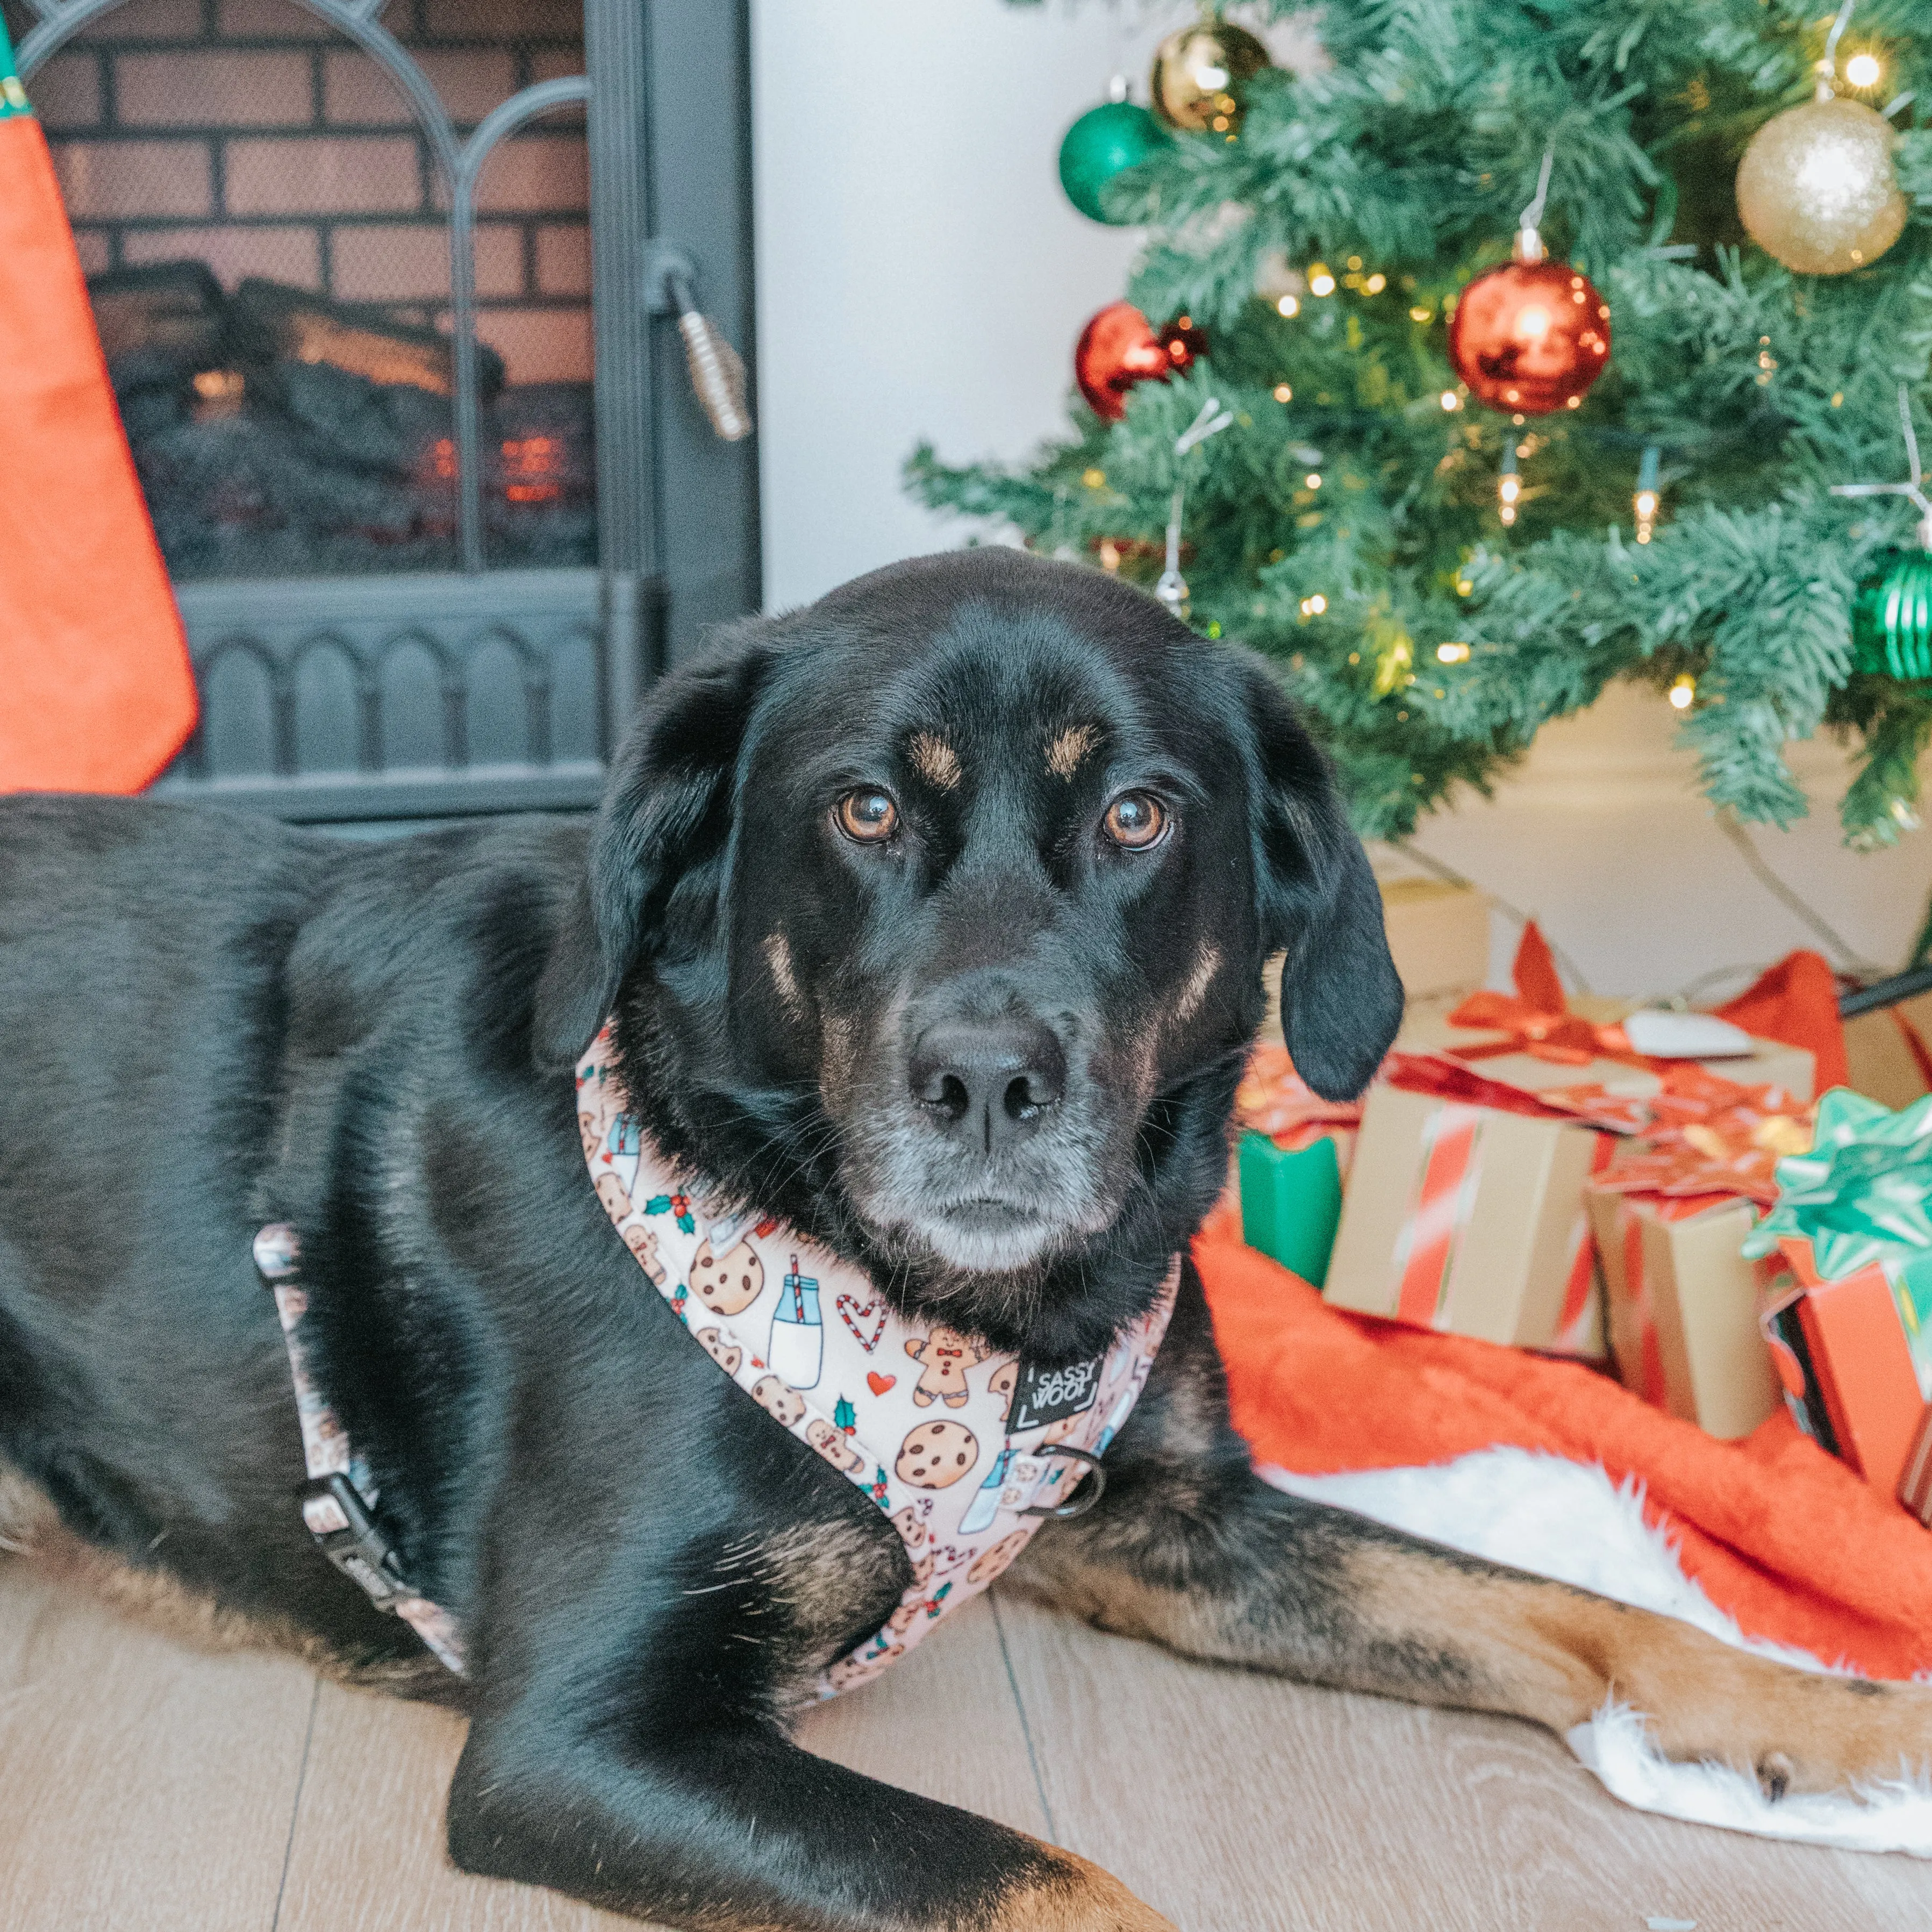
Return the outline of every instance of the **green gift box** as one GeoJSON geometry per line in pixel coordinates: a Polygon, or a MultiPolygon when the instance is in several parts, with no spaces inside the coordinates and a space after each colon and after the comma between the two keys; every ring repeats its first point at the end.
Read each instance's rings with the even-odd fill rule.
{"type": "Polygon", "coordinates": [[[1244,1132],[1238,1148],[1238,1181],[1244,1240],[1318,1288],[1324,1285],[1342,1208],[1342,1187],[1336,1142],[1326,1135],[1297,1151],[1283,1151],[1263,1133],[1244,1132]]]}

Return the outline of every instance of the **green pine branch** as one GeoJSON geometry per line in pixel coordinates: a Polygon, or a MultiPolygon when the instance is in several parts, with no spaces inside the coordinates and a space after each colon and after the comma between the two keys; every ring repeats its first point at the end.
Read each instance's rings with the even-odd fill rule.
{"type": "MultiPolygon", "coordinates": [[[[1186,313],[1210,330],[1213,354],[1184,378],[1137,387],[1113,425],[1076,406],[1067,434],[1017,467],[946,464],[927,445],[908,462],[908,484],[924,502],[1017,529],[1033,546],[1153,582],[1174,487],[1186,488],[1184,568],[1198,628],[1250,642],[1272,656],[1336,757],[1364,830],[1400,835],[1460,785],[1486,788],[1550,720],[1588,706],[1613,680],[1695,684],[1682,730],[1712,804],[1780,824],[1805,810],[1784,748],[1825,728],[1844,737],[1860,760],[1841,810],[1851,843],[1886,843],[1913,820],[1918,757],[1932,735],[1932,693],[1852,674],[1849,615],[1855,586],[1913,522],[1899,500],[1834,499],[1833,483],[1903,476],[1898,389],[1922,398],[1932,362],[1932,119],[1902,110],[1896,167],[1913,213],[1902,238],[1873,267],[1843,278],[1792,276],[1748,241],[1730,188],[1743,146],[1772,114],[1808,98],[1826,23],[1792,0],[1355,0],[1324,16],[1330,68],[1303,79],[1271,71],[1252,84],[1238,140],[1185,136],[1111,188],[1114,206],[1154,224],[1129,294],[1156,320],[1186,313]],[[1612,306],[1613,358],[1581,409],[1518,424],[1459,398],[1445,338],[1456,292],[1507,249],[1553,142],[1545,240],[1590,274],[1612,306]],[[1282,262],[1328,265],[1344,285],[1286,317],[1255,293],[1257,278],[1282,262]],[[1664,514],[1651,543],[1634,541],[1630,496],[1648,446],[1661,462],[1664,514]],[[1177,462],[1173,442],[1210,394],[1234,412],[1234,425],[1177,462]],[[1522,490],[1513,526],[1501,523],[1496,480],[1507,442],[1518,446],[1522,490]]],[[[1885,62],[1884,97],[1932,89],[1932,29],[1920,0],[1864,0],[1840,57],[1866,46],[1885,62]]]]}

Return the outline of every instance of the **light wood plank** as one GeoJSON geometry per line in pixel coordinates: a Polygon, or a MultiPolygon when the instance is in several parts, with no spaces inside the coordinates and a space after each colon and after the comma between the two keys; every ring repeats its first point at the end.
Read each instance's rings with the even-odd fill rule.
{"type": "Polygon", "coordinates": [[[448,1712],[325,1683],[321,1690],[275,1932],[636,1932],[638,1922],[598,1911],[552,1892],[464,1875],[450,1864],[443,1847],[446,1791],[466,1733],[464,1720],[448,1712]]]}
{"type": "Polygon", "coordinates": [[[1186,1932],[1498,1932],[1500,1928],[1562,1928],[1562,1932],[1630,1932],[1652,1916],[1696,1920],[1700,1932],[1760,1932],[1772,1926],[1838,1932],[1932,1924],[1932,1868],[1918,1862],[1769,1842],[1645,1816],[1608,1797],[1556,1738],[1525,1724],[1318,1690],[1186,1661],[1147,1646],[1089,1630],[1011,1595],[998,1603],[1048,1800],[1066,1844],[1111,1868],[1186,1932]]]}
{"type": "MultiPolygon", "coordinates": [[[[277,1932],[593,1932],[635,1924],[538,1889],[469,1878],[448,1865],[442,1846],[443,1797],[463,1742],[464,1724],[448,1714],[325,1685],[321,1690],[277,1932]]],[[[838,1762],[1043,1834],[1046,1826],[991,1610],[976,1603],[950,1621],[946,1630],[862,1694],[807,1714],[800,1732],[806,1746],[838,1762]]]]}
{"type": "Polygon", "coordinates": [[[294,1805],[315,1682],[298,1661],[256,1652],[212,1657],[190,1650],[15,1561],[0,1561],[0,1924],[9,1932],[76,1932],[76,1928],[139,1928],[141,1932],[269,1932],[294,1805]]]}
{"type": "Polygon", "coordinates": [[[1039,1837],[1052,1837],[990,1602],[982,1597],[964,1606],[921,1645],[871,1684],[807,1713],[798,1732],[800,1742],[821,1755],[895,1785],[975,1811],[1039,1837]]]}

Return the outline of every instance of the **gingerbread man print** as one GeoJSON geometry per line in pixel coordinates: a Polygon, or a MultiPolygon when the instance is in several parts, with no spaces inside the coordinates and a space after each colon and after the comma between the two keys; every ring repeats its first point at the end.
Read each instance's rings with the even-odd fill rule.
{"type": "Polygon", "coordinates": [[[922,1365],[922,1372],[912,1395],[916,1406],[928,1407],[938,1400],[950,1408],[964,1408],[970,1396],[965,1371],[986,1359],[988,1352],[982,1344],[943,1325],[934,1328],[925,1338],[910,1337],[904,1344],[905,1353],[922,1365]]]}
{"type": "Polygon", "coordinates": [[[820,1417],[809,1423],[806,1431],[806,1440],[824,1458],[849,1475],[856,1475],[863,1470],[864,1458],[852,1447],[843,1433],[820,1417]]]}

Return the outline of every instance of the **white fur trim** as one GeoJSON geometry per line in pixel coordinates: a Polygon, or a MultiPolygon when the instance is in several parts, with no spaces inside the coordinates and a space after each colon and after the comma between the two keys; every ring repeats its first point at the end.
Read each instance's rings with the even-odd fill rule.
{"type": "MultiPolygon", "coordinates": [[[[1634,1478],[1613,1484],[1602,1467],[1516,1448],[1496,1448],[1440,1465],[1310,1477],[1266,1466],[1257,1473],[1282,1491],[1346,1509],[1454,1549],[1689,1622],[1726,1643],[1804,1670],[1857,1674],[1792,1647],[1748,1637],[1684,1571],[1668,1533],[1644,1520],[1642,1487],[1634,1478]]],[[[1571,1750],[1612,1793],[1636,1808],[1726,1828],[1853,1850],[1902,1852],[1932,1858],[1932,1784],[1922,1773],[1844,1796],[1800,1796],[1771,1803],[1753,1779],[1723,1766],[1670,1762],[1656,1750],[1638,1714],[1612,1702],[1566,1736],[1571,1750]]]]}

